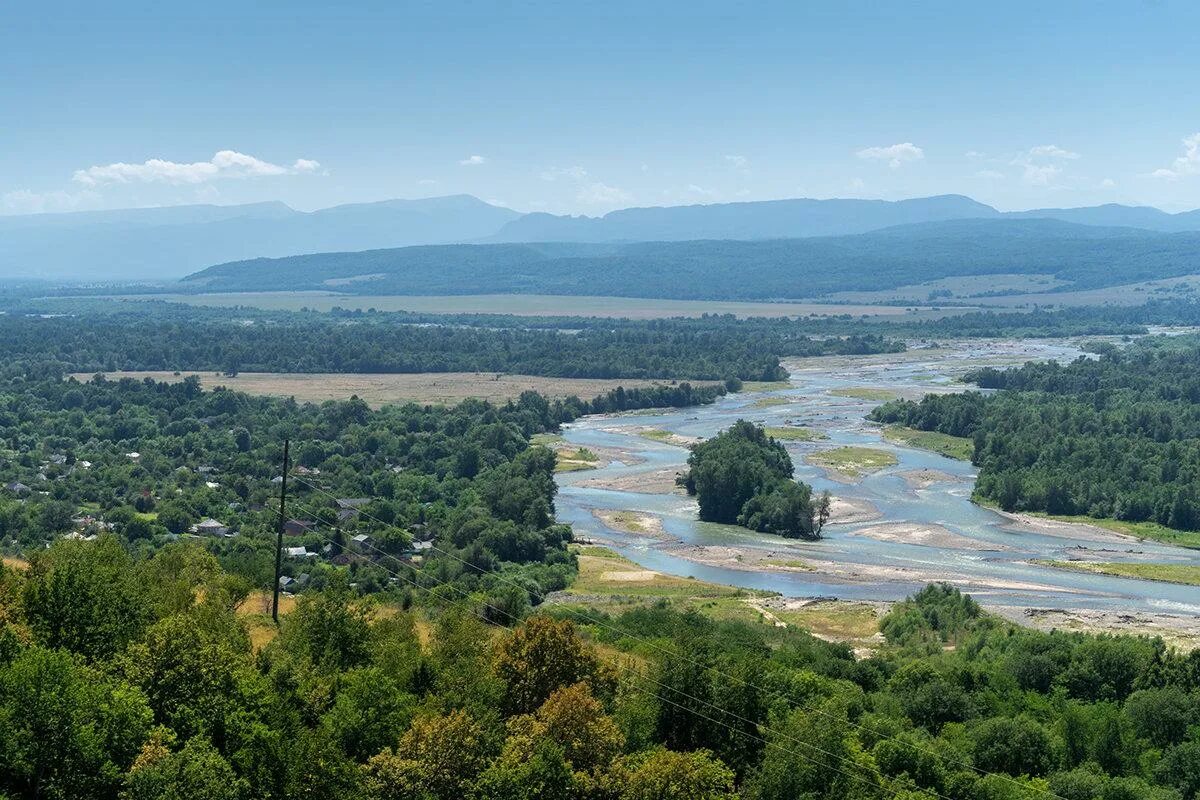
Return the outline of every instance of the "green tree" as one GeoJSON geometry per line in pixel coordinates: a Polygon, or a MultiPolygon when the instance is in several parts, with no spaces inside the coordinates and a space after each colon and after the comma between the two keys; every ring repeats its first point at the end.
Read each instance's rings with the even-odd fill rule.
{"type": "Polygon", "coordinates": [[[0,669],[0,789],[18,797],[64,799],[114,797],[122,774],[128,769],[149,733],[152,714],[140,692],[85,665],[64,651],[32,647],[22,652],[12,663],[0,669]]]}
{"type": "Polygon", "coordinates": [[[711,754],[703,750],[684,753],[661,749],[630,757],[623,766],[627,774],[619,800],[733,800],[737,796],[734,789],[734,773],[711,754]]]}
{"type": "Polygon", "coordinates": [[[125,788],[121,794],[121,800],[241,800],[248,787],[210,742],[202,737],[191,738],[178,752],[172,752],[159,742],[148,743],[129,772],[125,788]]]}
{"type": "Polygon", "coordinates": [[[150,614],[144,591],[131,560],[115,537],[105,536],[93,542],[59,540],[48,550],[34,555],[25,584],[23,602],[25,617],[39,641],[52,648],[61,647],[97,660],[111,656],[141,634],[149,620],[150,614]]]}

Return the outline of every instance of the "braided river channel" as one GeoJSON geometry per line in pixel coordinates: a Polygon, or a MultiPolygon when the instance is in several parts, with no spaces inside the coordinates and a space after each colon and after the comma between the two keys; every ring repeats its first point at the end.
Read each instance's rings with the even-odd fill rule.
{"type": "Polygon", "coordinates": [[[821,597],[870,601],[899,600],[932,581],[948,581],[988,606],[1030,615],[1030,609],[1175,616],[1195,620],[1200,613],[1200,588],[1066,570],[1035,563],[1044,560],[1146,561],[1200,565],[1200,551],[1133,539],[1097,527],[1002,514],[970,501],[977,469],[971,464],[886,440],[880,427],[864,419],[885,394],[917,399],[928,392],[963,391],[961,376],[972,367],[1016,365],[1028,360],[1071,360],[1083,354],[1075,342],[1025,340],[951,343],[889,355],[806,359],[789,363],[790,387],[768,392],[730,394],[712,405],[655,413],[585,417],[563,429],[567,446],[588,448],[600,457],[600,469],[559,473],[558,519],[574,526],[577,537],[607,545],[648,570],[804,598],[821,597]],[[784,442],[796,466],[795,478],[834,495],[836,512],[818,542],[797,541],[698,520],[696,503],[671,485],[674,474],[686,468],[687,442],[710,437],[742,417],[769,426],[803,426],[826,438],[784,442]],[[808,460],[816,452],[846,446],[864,447],[893,453],[897,463],[856,479],[830,472],[808,460]],[[637,526],[612,524],[631,517],[641,520],[637,526]]]}

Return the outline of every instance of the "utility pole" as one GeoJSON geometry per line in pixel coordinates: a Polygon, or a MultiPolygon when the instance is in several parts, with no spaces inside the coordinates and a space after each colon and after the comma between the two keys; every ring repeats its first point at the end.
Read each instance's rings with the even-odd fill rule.
{"type": "Polygon", "coordinates": [[[290,440],[285,437],[283,453],[283,465],[280,498],[279,517],[277,531],[277,544],[275,560],[275,575],[273,595],[272,615],[274,623],[278,626],[279,620],[278,613],[280,588],[283,539],[286,521],[286,505],[287,483],[289,468],[289,448],[290,440]]]}

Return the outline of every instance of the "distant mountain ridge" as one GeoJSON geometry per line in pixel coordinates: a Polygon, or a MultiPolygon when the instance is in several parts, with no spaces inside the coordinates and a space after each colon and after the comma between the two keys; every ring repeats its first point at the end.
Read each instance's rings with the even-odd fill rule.
{"type": "Polygon", "coordinates": [[[959,194],[896,201],[847,199],[798,199],[665,207],[632,208],[614,211],[601,217],[562,217],[539,213],[527,214],[507,224],[486,242],[584,241],[681,241],[707,239],[751,240],[856,234],[898,225],[966,218],[995,218],[1000,211],[959,194]]]}
{"type": "Polygon", "coordinates": [[[485,242],[587,241],[592,242],[673,241],[705,239],[732,239],[745,240],[858,234],[900,225],[963,219],[1042,218],[1093,226],[1142,228],[1164,232],[1200,231],[1200,210],[1171,214],[1152,207],[1135,207],[1112,204],[1093,207],[1004,212],[959,194],[895,201],[843,199],[814,200],[800,199],[666,207],[633,208],[614,211],[601,217],[557,216],[541,213],[527,214],[510,222],[485,242]]]}
{"type": "Polygon", "coordinates": [[[312,212],[300,212],[278,202],[233,206],[203,205],[39,215],[0,217],[0,276],[92,280],[172,280],[214,263],[257,257],[467,241],[489,235],[521,214],[465,195],[414,200],[393,200],[337,206],[312,212]]]}
{"type": "Polygon", "coordinates": [[[252,260],[214,266],[187,277],[182,284],[193,291],[236,292],[299,290],[336,290],[356,295],[523,294],[601,295],[656,298],[765,300],[811,298],[847,290],[870,291],[918,284],[950,277],[1010,274],[1053,275],[1067,288],[1094,288],[1200,273],[1200,232],[1164,233],[1140,229],[1088,226],[1048,219],[1018,219],[1002,217],[917,223],[852,235],[783,239],[616,243],[517,243],[429,246],[252,260]]]}
{"type": "Polygon", "coordinates": [[[444,197],[351,204],[308,212],[297,211],[278,201],[232,206],[202,205],[0,217],[0,277],[94,280],[172,280],[212,264],[296,255],[442,244],[594,243],[600,245],[708,240],[754,241],[856,235],[898,226],[966,220],[1048,219],[1090,226],[1134,228],[1162,232],[1200,231],[1200,210],[1172,215],[1154,208],[1107,205],[1092,207],[1003,212],[962,195],[949,195],[894,201],[846,199],[800,199],[623,209],[598,217],[556,216],[542,213],[522,214],[463,194],[444,197]]]}

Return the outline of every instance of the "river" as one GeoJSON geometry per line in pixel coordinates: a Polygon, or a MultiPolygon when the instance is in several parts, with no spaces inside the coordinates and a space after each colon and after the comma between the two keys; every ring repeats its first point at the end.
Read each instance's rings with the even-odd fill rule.
{"type": "Polygon", "coordinates": [[[788,597],[827,597],[875,601],[899,600],[933,580],[947,580],[988,606],[1192,615],[1200,614],[1200,590],[1195,587],[1068,571],[1031,562],[1084,557],[1104,561],[1137,560],[1200,564],[1200,552],[1126,538],[1089,526],[1015,520],[969,501],[976,472],[972,464],[883,440],[880,429],[863,418],[879,402],[834,394],[837,389],[879,389],[915,399],[930,391],[963,390],[958,378],[973,366],[1018,364],[1028,360],[1071,360],[1082,354],[1076,343],[1060,341],[959,342],[894,355],[811,359],[789,363],[791,388],[765,393],[733,393],[712,405],[658,413],[587,417],[565,427],[563,434],[569,445],[589,448],[613,458],[600,469],[559,474],[558,519],[573,526],[578,537],[603,542],[647,569],[735,586],[774,591],[788,597]],[[819,441],[785,443],[796,466],[796,478],[861,509],[876,509],[878,517],[830,523],[818,542],[798,542],[698,520],[694,501],[664,485],[663,476],[685,468],[686,448],[645,437],[646,430],[666,431],[690,439],[711,437],[741,417],[771,426],[804,425],[829,437],[819,441]],[[811,453],[848,444],[893,452],[898,463],[855,481],[840,480],[806,460],[811,453]],[[637,512],[660,520],[661,531],[653,536],[629,534],[603,523],[595,512],[609,509],[637,512]]]}

